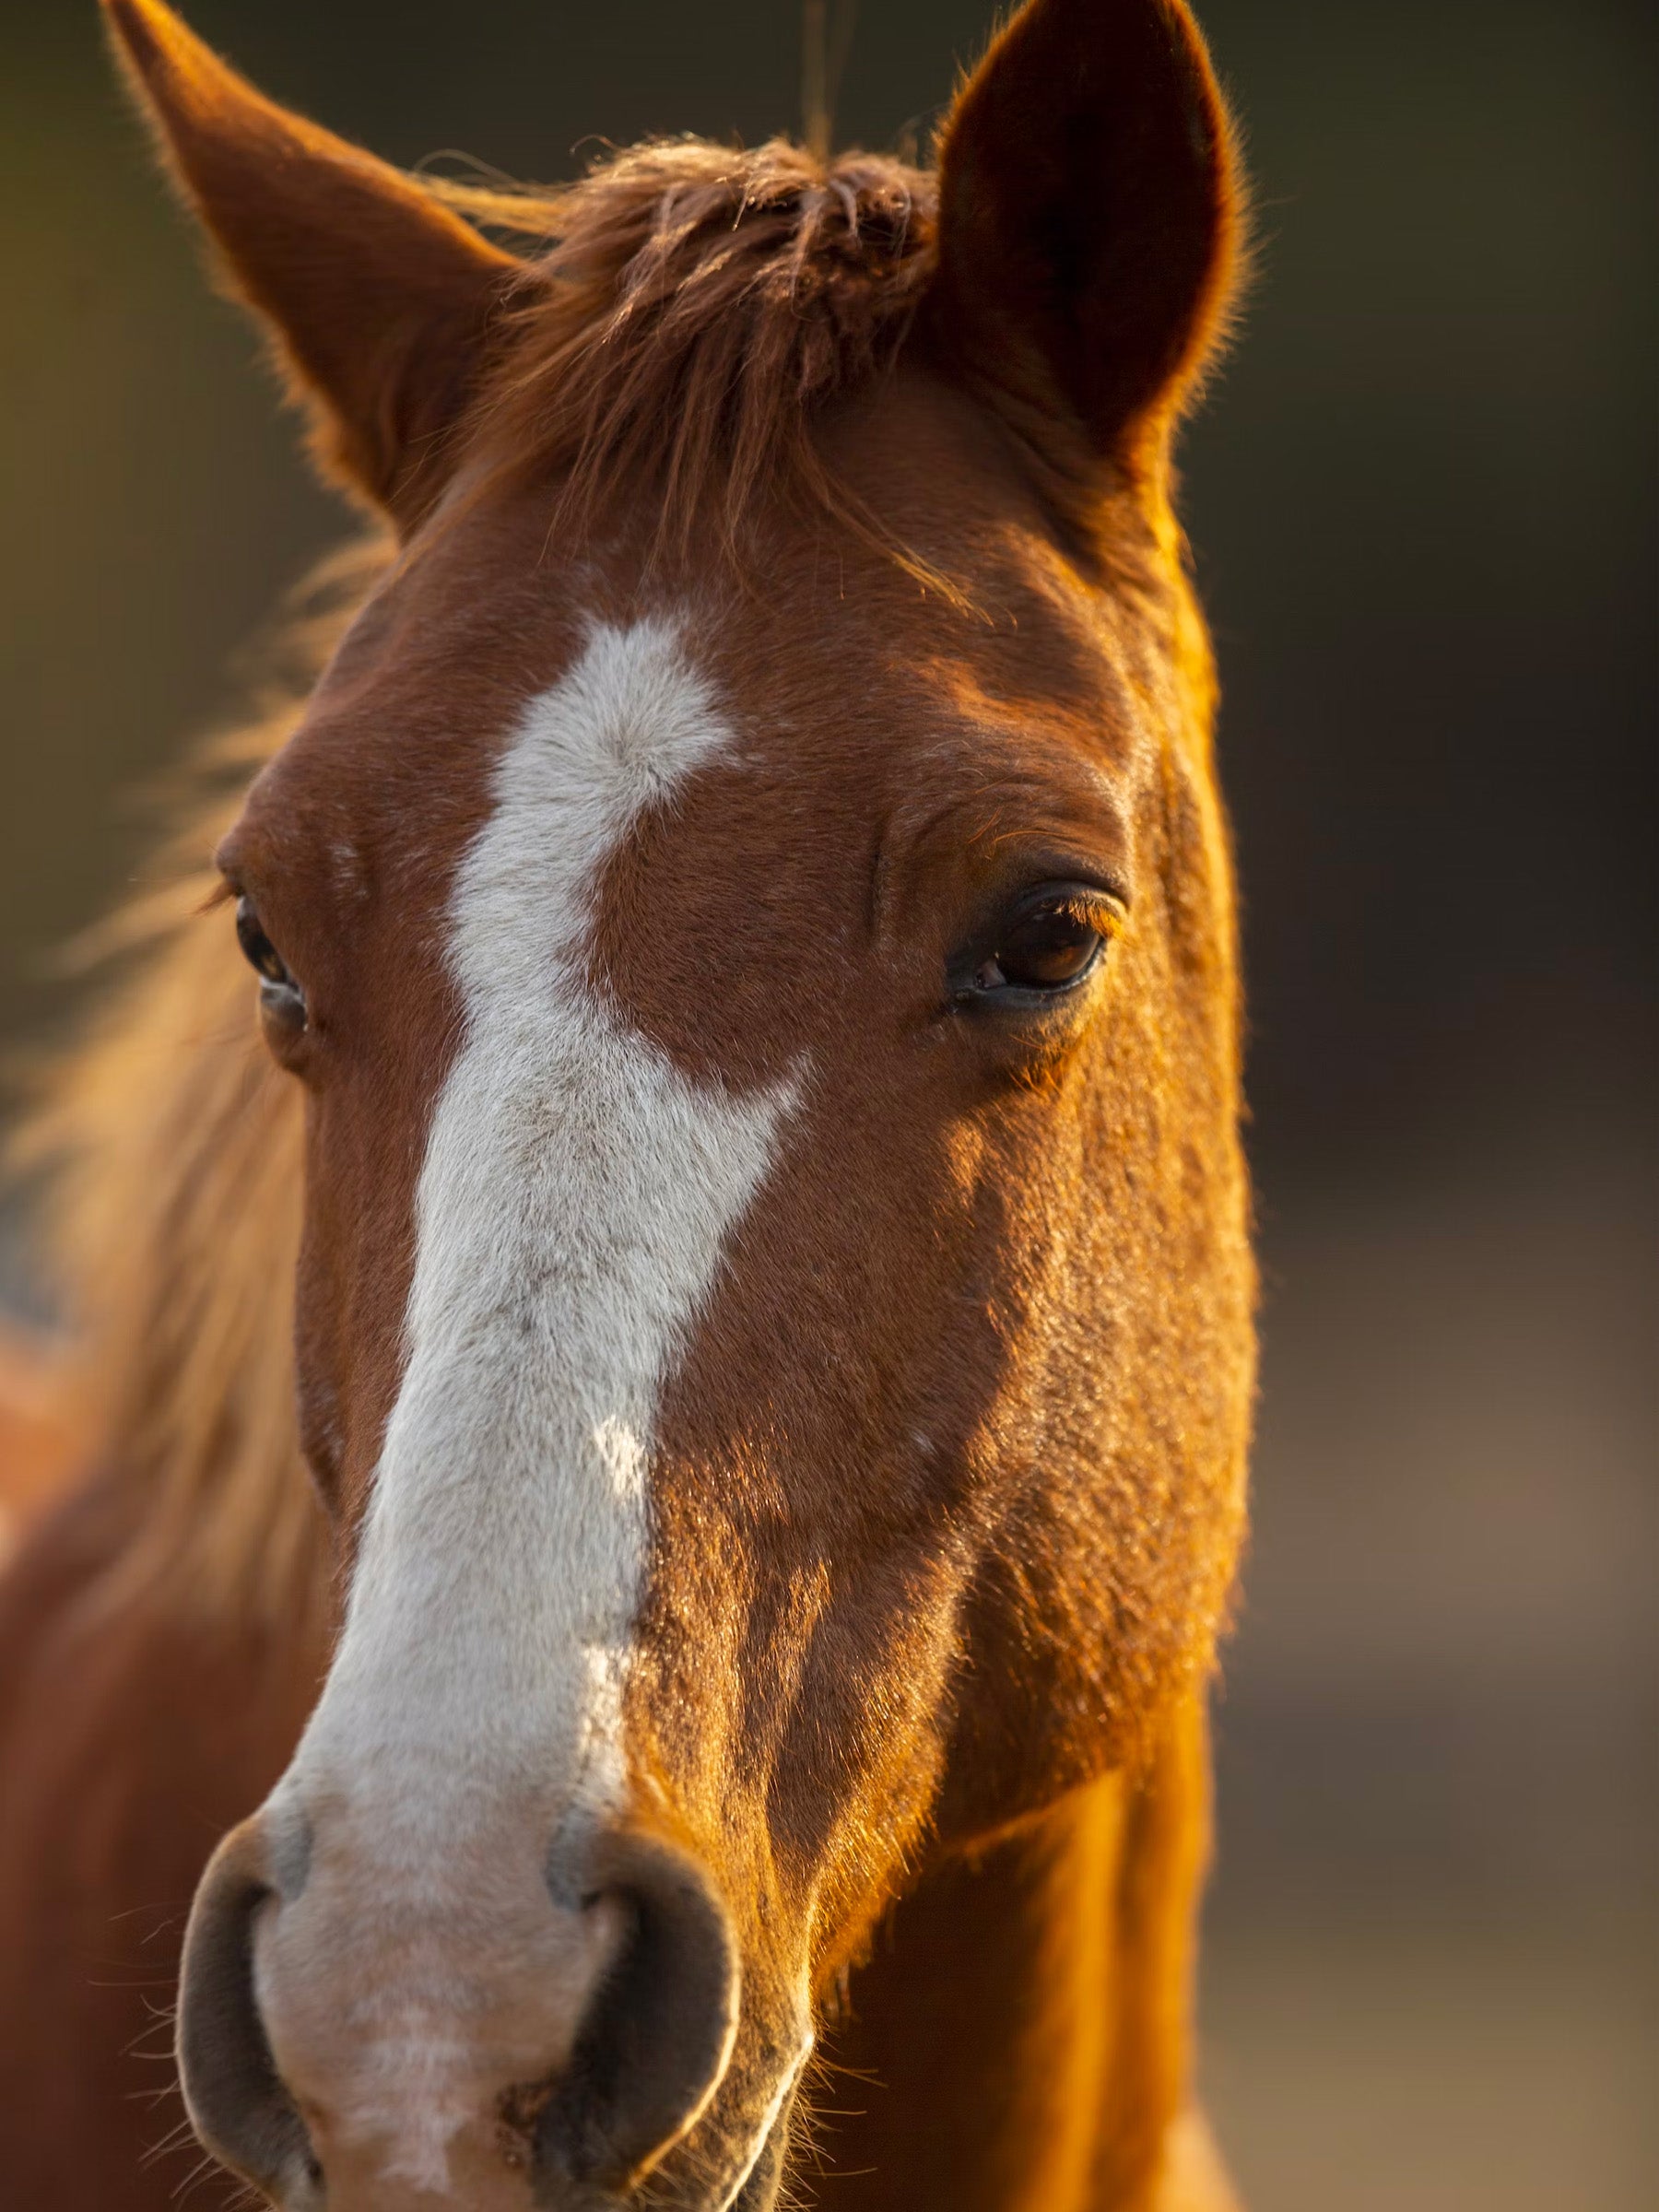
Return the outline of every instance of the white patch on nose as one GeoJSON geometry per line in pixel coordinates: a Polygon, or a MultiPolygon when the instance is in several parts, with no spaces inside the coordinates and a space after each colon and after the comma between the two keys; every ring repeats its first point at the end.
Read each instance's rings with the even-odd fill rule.
{"type": "Polygon", "coordinates": [[[616,1807],[625,1784],[620,1708],[649,1547],[647,1473],[659,1394],[712,1285],[724,1240],[766,1173],[788,1097],[781,1090],[740,1100],[690,1083],[589,978],[594,900],[606,865],[640,818],[668,804],[680,780],[729,750],[734,739],[669,623],[598,629],[563,679],[530,704],[495,775],[495,809],[458,870],[450,958],[465,1005],[465,1041],[436,1103],[419,1186],[405,1376],[384,1438],[343,1635],[324,1695],[286,1783],[314,1815],[342,1818],[376,1901],[418,1921],[453,1903],[459,1854],[474,1878],[491,1829],[510,1828],[537,1885],[561,1822],[616,1807]]]}

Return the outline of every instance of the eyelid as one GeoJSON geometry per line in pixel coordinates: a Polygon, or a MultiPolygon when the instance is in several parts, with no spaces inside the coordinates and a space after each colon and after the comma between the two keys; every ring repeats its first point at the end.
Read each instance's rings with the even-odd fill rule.
{"type": "Polygon", "coordinates": [[[231,826],[218,841],[211,855],[211,865],[225,880],[239,891],[243,888],[241,878],[240,862],[244,842],[240,821],[231,826]]]}
{"type": "Polygon", "coordinates": [[[1032,882],[1032,891],[1040,895],[1045,891],[1063,891],[1108,901],[1126,911],[1132,901],[1127,880],[1116,871],[1101,865],[1060,859],[1042,881],[1032,882]]]}
{"type": "Polygon", "coordinates": [[[991,940],[1000,933],[1046,912],[1068,912],[1108,935],[1117,931],[1128,919],[1129,904],[1125,890],[1079,878],[1058,877],[1030,886],[1023,893],[987,914],[975,935],[974,942],[993,950],[991,940]]]}
{"type": "Polygon", "coordinates": [[[1013,912],[1020,918],[1051,911],[1074,913],[1092,921],[1100,917],[1114,924],[1127,916],[1127,901],[1120,893],[1093,885],[1072,883],[1038,888],[1022,899],[1013,912]]]}

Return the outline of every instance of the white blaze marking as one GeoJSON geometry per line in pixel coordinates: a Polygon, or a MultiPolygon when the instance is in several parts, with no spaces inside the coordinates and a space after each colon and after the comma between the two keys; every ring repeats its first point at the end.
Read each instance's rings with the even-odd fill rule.
{"type": "Polygon", "coordinates": [[[541,1864],[566,1818],[614,1806],[624,1784],[620,1707],[649,1546],[647,1473],[657,1399],[715,1275],[723,1242],[766,1172],[786,1095],[737,1100],[691,1084],[589,981],[594,900],[605,865],[639,818],[669,801],[678,781],[732,747],[732,736],[667,623],[597,629],[578,663],[527,710],[495,776],[496,809],[461,865],[452,903],[452,962],[465,1003],[465,1041],[435,1106],[419,1187],[405,1377],[384,1439],[343,1636],[323,1698],[287,1782],[312,1813],[332,1805],[373,1860],[363,1879],[411,1900],[455,1896],[455,1856],[505,1820],[541,1864]]]}

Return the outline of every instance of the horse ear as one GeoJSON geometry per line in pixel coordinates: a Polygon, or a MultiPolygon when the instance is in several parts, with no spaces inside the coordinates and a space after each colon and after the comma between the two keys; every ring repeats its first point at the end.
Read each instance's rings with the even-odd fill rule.
{"type": "Polygon", "coordinates": [[[1097,481],[1102,460],[1138,473],[1163,453],[1170,427],[1219,335],[1239,257],[1243,200],[1228,118],[1200,35],[1182,0],[1030,0],[1000,34],[960,91],[941,134],[938,266],[928,314],[951,365],[1020,432],[1052,481],[1097,481]]]}
{"type": "Polygon", "coordinates": [[[492,312],[522,265],[489,243],[408,177],[265,100],[182,24],[161,0],[101,0],[115,44],[182,191],[207,229],[225,287],[262,319],[290,382],[313,418],[313,447],[325,472],[386,512],[406,533],[429,507],[441,481],[442,438],[463,409],[480,364],[492,312]]]}

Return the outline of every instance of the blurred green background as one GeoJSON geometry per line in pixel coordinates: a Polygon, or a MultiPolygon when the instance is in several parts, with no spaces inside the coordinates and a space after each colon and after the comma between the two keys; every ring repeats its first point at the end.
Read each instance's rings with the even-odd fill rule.
{"type": "MultiPolygon", "coordinates": [[[[1227,682],[1221,741],[1247,895],[1254,1128],[1268,1288],[1254,1553],[1218,1716],[1221,1845],[1205,1971],[1206,2089],[1255,2212],[1633,2212],[1659,2201],[1653,2123],[1654,974],[1653,18],[1613,0],[1212,0],[1204,20],[1245,124],[1262,204],[1262,274],[1237,359],[1186,444],[1187,508],[1227,682]]],[[[243,324],[209,296],[101,57],[91,0],[8,0],[0,23],[0,1045],[47,1034],[66,1002],[46,958],[141,865],[148,832],[131,794],[237,699],[229,660],[343,519],[305,479],[243,324]]],[[[190,0],[190,19],[275,94],[405,163],[452,147],[537,179],[571,174],[585,140],[685,128],[756,138],[794,123],[798,14],[791,0],[610,0],[602,9],[543,0],[190,0]]],[[[927,125],[991,19],[982,0],[884,0],[859,21],[841,100],[841,137],[883,145],[927,125]]],[[[14,1241],[5,1265],[11,1296],[30,1288],[14,1241]]]]}

